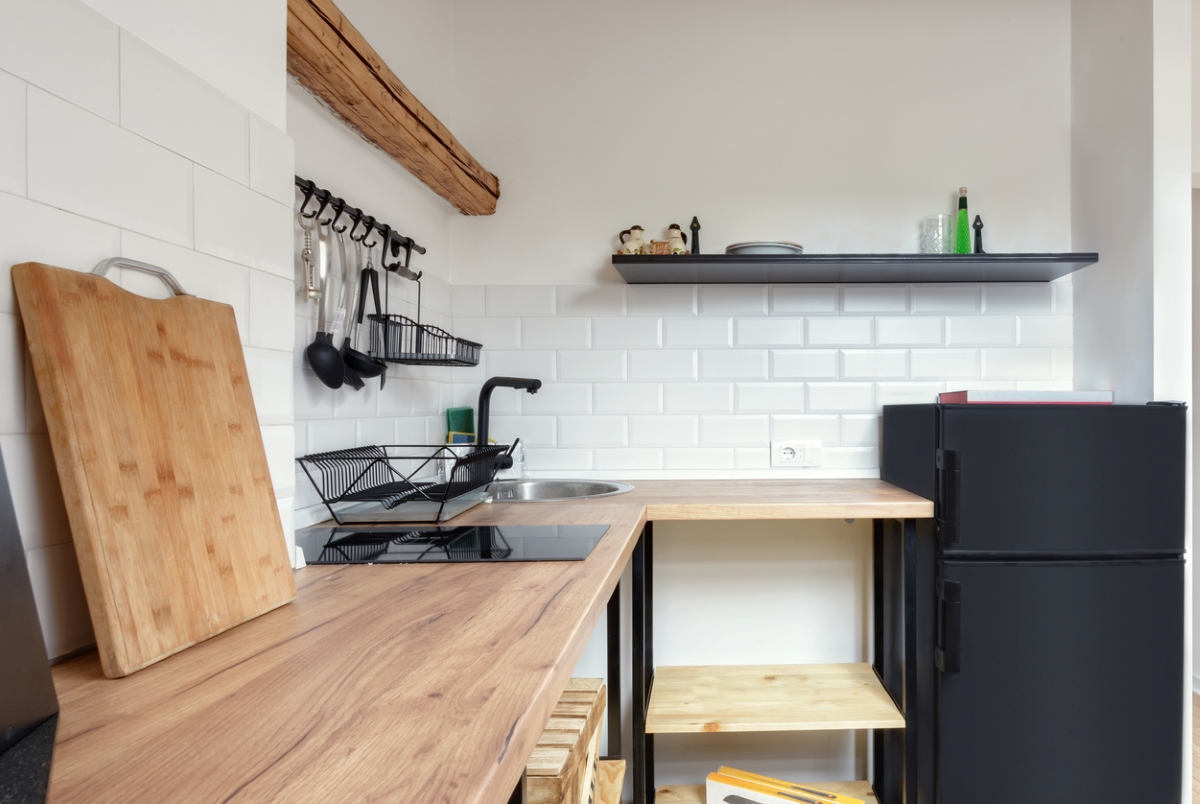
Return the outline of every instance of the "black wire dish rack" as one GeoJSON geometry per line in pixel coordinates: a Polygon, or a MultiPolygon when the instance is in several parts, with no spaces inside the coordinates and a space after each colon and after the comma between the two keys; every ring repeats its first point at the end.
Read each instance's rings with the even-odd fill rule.
{"type": "Polygon", "coordinates": [[[506,445],[480,447],[464,445],[450,446],[385,445],[359,447],[307,455],[297,460],[337,524],[403,522],[443,522],[482,502],[497,471],[511,465],[507,459],[511,448],[506,445]]]}

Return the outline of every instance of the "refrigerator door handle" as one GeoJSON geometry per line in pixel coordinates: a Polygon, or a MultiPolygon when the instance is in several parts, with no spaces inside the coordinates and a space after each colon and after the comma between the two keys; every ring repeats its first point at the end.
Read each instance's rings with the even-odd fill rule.
{"type": "Polygon", "coordinates": [[[938,612],[937,645],[934,652],[935,664],[941,672],[949,674],[959,673],[961,665],[961,583],[939,579],[936,584],[938,597],[941,602],[938,612]]]}
{"type": "Polygon", "coordinates": [[[955,450],[937,449],[935,458],[938,475],[939,508],[936,523],[939,539],[946,544],[956,544],[959,540],[960,510],[960,453],[955,450]]]}

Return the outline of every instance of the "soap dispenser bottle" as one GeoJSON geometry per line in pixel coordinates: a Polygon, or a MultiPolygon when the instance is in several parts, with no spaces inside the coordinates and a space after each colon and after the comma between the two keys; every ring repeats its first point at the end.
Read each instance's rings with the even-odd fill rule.
{"type": "Polygon", "coordinates": [[[972,250],[970,221],[968,212],[967,187],[959,187],[960,192],[955,235],[955,254],[970,254],[972,250]]]}

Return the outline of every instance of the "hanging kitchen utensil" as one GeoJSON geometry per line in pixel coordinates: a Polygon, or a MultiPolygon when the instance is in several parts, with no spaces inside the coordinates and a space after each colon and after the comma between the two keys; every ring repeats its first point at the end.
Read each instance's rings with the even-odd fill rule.
{"type": "Polygon", "coordinates": [[[317,331],[313,342],[306,348],[306,356],[309,364],[320,381],[330,388],[337,389],[344,385],[345,369],[340,352],[332,343],[332,336],[326,329],[326,317],[325,313],[328,275],[328,239],[325,229],[326,222],[318,222],[320,279],[321,285],[321,296],[318,302],[318,318],[317,331]]]}
{"type": "Polygon", "coordinates": [[[316,216],[309,217],[302,210],[298,214],[299,223],[304,233],[304,244],[300,255],[304,271],[305,291],[305,297],[307,301],[317,300],[320,296],[316,271],[316,265],[313,257],[311,232],[316,226],[316,216]]]}
{"type": "MultiPolygon", "coordinates": [[[[351,274],[347,257],[344,238],[346,227],[336,228],[336,217],[332,226],[338,241],[338,252],[341,265],[341,286],[339,294],[339,304],[330,327],[331,342],[336,341],[337,337],[343,330],[346,320],[347,300],[348,294],[353,292],[351,284],[351,274]]],[[[359,373],[351,366],[345,362],[344,352],[338,351],[343,363],[344,382],[359,391],[364,387],[364,383],[359,373]]]]}
{"type": "Polygon", "coordinates": [[[361,377],[370,378],[383,375],[386,371],[386,363],[357,350],[357,336],[363,320],[365,308],[367,285],[371,278],[366,269],[374,270],[370,263],[369,248],[367,266],[362,266],[361,241],[356,241],[356,248],[359,266],[357,286],[354,308],[356,313],[342,347],[342,356],[348,368],[353,370],[361,377]]]}

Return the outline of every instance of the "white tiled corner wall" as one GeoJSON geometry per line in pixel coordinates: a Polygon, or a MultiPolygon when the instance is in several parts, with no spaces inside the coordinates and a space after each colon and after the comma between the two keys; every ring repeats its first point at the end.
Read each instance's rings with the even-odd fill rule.
{"type": "MultiPolygon", "coordinates": [[[[291,543],[293,498],[293,308],[291,217],[291,138],[78,0],[40,0],[34,3],[0,1],[0,250],[0,441],[49,655],[58,658],[94,641],[70,531],[10,278],[11,265],[32,260],[86,272],[104,258],[121,255],[169,269],[189,292],[234,307],[285,532],[291,543]]],[[[166,295],[159,281],[139,273],[115,271],[109,277],[131,291],[157,297],[166,295]]],[[[284,92],[284,67],[280,66],[280,93],[284,92]]]]}
{"type": "Polygon", "coordinates": [[[641,478],[664,477],[878,476],[880,411],[885,404],[934,401],[940,391],[968,389],[1072,389],[1071,283],[1046,284],[825,285],[687,285],[453,286],[452,321],[455,333],[484,343],[481,367],[454,373],[454,404],[474,406],[480,381],[499,374],[539,377],[545,385],[537,395],[497,388],[493,397],[494,434],[506,441],[522,437],[531,474],[641,478]],[[822,444],[820,468],[771,469],[768,449],[770,439],[816,440],[822,444]]]}

